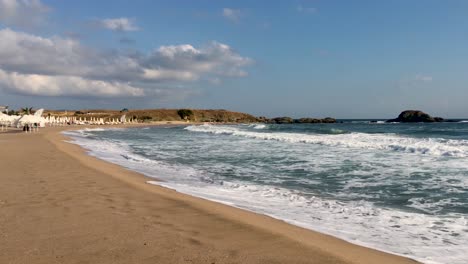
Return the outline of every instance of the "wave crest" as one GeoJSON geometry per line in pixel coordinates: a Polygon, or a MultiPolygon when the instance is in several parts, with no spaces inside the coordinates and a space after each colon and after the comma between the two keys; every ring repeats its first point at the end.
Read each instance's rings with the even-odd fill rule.
{"type": "Polygon", "coordinates": [[[272,140],[293,143],[299,143],[314,144],[338,147],[365,149],[377,149],[428,155],[439,156],[468,157],[468,140],[453,140],[437,138],[421,138],[405,137],[392,134],[371,134],[361,133],[315,134],[262,132],[246,131],[234,126],[223,126],[201,125],[199,126],[189,126],[185,128],[187,131],[217,134],[231,135],[241,137],[264,140],[272,140]]]}

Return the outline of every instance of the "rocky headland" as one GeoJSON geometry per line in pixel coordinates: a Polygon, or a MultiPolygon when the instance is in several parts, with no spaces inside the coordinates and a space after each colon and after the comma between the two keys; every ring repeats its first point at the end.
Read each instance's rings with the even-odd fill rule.
{"type": "Polygon", "coordinates": [[[44,116],[50,115],[57,116],[70,116],[89,119],[90,118],[119,119],[122,115],[126,115],[126,118],[140,122],[180,121],[193,122],[235,123],[252,123],[259,122],[255,116],[249,114],[221,109],[211,109],[207,110],[203,109],[129,109],[125,108],[121,110],[105,110],[101,109],[89,110],[67,110],[58,111],[50,110],[44,112],[44,116]]]}
{"type": "Polygon", "coordinates": [[[231,123],[258,123],[281,124],[297,124],[328,123],[337,123],[336,119],[330,117],[322,118],[312,118],[308,117],[295,119],[290,117],[277,117],[273,118],[261,117],[256,117],[250,114],[219,109],[206,110],[202,109],[129,109],[125,108],[121,110],[88,109],[86,110],[46,110],[43,115],[44,117],[49,115],[63,117],[73,117],[87,119],[91,118],[120,119],[121,115],[126,115],[126,118],[139,122],[179,121],[196,122],[231,123]]]}

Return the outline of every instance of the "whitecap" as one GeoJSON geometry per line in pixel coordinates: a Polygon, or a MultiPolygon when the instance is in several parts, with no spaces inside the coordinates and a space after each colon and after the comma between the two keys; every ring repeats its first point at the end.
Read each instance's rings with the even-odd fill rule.
{"type": "Polygon", "coordinates": [[[198,126],[189,126],[185,128],[187,131],[229,135],[264,140],[271,140],[288,142],[293,143],[300,143],[324,145],[328,146],[349,148],[387,150],[393,151],[438,156],[468,157],[468,140],[451,140],[436,138],[416,138],[400,136],[388,133],[384,134],[349,133],[345,134],[311,134],[271,132],[257,132],[242,130],[237,127],[231,126],[223,126],[202,125],[198,126]]]}

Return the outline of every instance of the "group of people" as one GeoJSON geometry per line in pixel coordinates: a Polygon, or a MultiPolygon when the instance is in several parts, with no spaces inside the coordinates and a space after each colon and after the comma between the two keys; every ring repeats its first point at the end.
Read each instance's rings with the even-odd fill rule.
{"type": "Polygon", "coordinates": [[[39,127],[39,124],[37,123],[30,124],[28,123],[23,126],[23,131],[26,132],[30,132],[37,131],[39,127]]]}

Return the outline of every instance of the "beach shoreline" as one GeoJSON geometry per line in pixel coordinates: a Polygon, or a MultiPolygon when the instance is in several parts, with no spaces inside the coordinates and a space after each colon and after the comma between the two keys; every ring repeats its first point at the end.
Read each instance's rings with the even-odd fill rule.
{"type": "MultiPolygon", "coordinates": [[[[61,131],[83,129],[89,126],[46,128],[34,133],[5,133],[0,136],[2,151],[0,161],[5,169],[0,181],[0,208],[7,213],[1,216],[0,248],[6,248],[0,254],[0,262],[11,263],[225,263],[418,263],[413,260],[353,244],[334,237],[292,225],[277,219],[180,193],[170,189],[149,184],[146,176],[88,155],[84,149],[77,145],[68,143],[61,131]],[[31,155],[32,160],[26,169],[20,159],[25,154],[31,155]],[[32,242],[37,250],[32,252],[24,245],[32,242]],[[52,164],[58,168],[48,168],[47,164],[52,164]],[[89,249],[74,251],[75,247],[89,249]],[[39,261],[29,262],[35,256],[39,261]],[[85,193],[87,199],[79,201],[85,193]],[[34,227],[47,227],[40,230],[34,227]],[[23,210],[30,207],[34,210],[23,210]]],[[[151,126],[159,124],[149,123],[129,126],[151,126]]]]}

